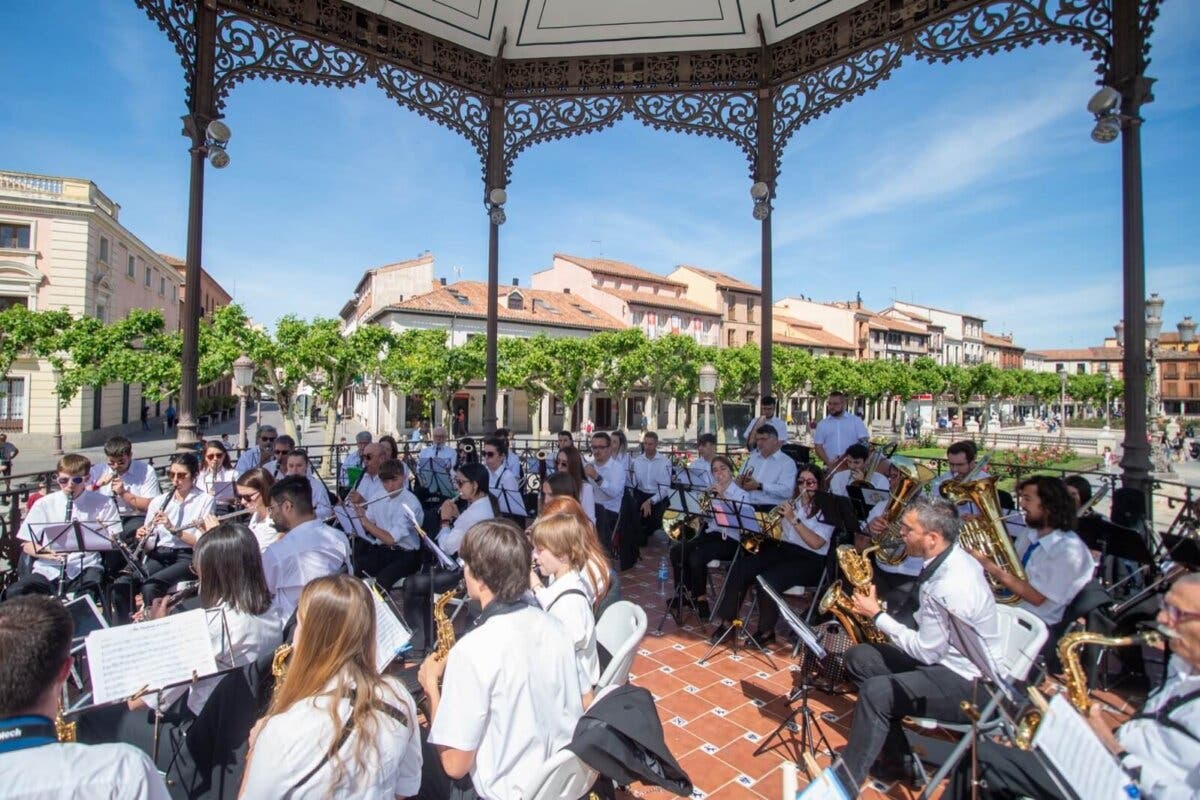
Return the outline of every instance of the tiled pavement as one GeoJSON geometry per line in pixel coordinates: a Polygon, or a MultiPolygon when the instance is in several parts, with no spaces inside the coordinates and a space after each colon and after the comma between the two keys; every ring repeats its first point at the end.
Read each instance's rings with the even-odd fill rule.
{"type": "MultiPolygon", "coordinates": [[[[775,738],[760,756],[753,753],[790,712],[786,699],[795,684],[800,665],[791,656],[792,646],[782,641],[769,649],[769,660],[756,650],[743,650],[736,656],[724,644],[706,663],[698,663],[710,648],[707,638],[712,626],[702,626],[692,614],[681,628],[668,616],[661,637],[654,634],[667,600],[659,594],[657,567],[666,550],[665,538],[660,533],[642,553],[640,564],[621,575],[623,596],[646,609],[649,629],[641,644],[631,670],[631,682],[649,689],[655,696],[667,744],[695,784],[695,798],[768,798],[778,800],[782,795],[782,763],[795,759],[799,733],[787,730],[782,738],[775,738]]],[[[813,689],[809,700],[834,751],[844,747],[854,696],[830,695],[813,689]]],[[[899,785],[884,793],[868,787],[861,798],[911,798],[916,794],[899,785]]],[[[636,784],[629,789],[634,797],[658,799],[674,796],[660,789],[636,784]]],[[[817,756],[822,767],[829,763],[828,756],[817,756]]]]}

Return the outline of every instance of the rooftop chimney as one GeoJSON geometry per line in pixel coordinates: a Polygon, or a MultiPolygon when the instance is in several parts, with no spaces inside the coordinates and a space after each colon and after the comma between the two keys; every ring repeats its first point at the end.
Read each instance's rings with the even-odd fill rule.
{"type": "Polygon", "coordinates": [[[438,280],[440,281],[440,285],[444,286],[447,285],[446,277],[442,277],[438,280]]]}
{"type": "Polygon", "coordinates": [[[565,295],[566,294],[571,294],[571,289],[568,287],[564,287],[563,291],[565,295]]]}
{"type": "Polygon", "coordinates": [[[517,287],[515,286],[519,286],[519,278],[515,277],[513,278],[512,279],[512,286],[517,287]]]}

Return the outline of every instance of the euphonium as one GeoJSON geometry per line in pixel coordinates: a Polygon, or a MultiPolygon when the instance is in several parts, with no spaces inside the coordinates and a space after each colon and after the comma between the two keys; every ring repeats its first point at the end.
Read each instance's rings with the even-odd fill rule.
{"type": "MultiPolygon", "coordinates": [[[[855,612],[850,597],[843,591],[841,581],[837,580],[827,589],[819,603],[819,611],[832,614],[841,624],[847,634],[855,644],[868,642],[881,644],[889,641],[887,636],[880,631],[871,620],[863,618],[855,612]]],[[[849,545],[841,545],[836,548],[836,556],[841,570],[854,591],[866,591],[873,581],[873,569],[869,556],[871,552],[878,549],[878,545],[873,545],[859,552],[849,545]]]]}
{"type": "Polygon", "coordinates": [[[889,565],[895,566],[903,562],[906,557],[905,545],[899,531],[900,519],[908,505],[935,476],[931,469],[917,462],[912,467],[894,461],[893,465],[902,475],[896,487],[890,494],[881,516],[886,525],[885,531],[880,535],[872,537],[872,544],[878,548],[876,558],[889,565]]]}
{"type": "Polygon", "coordinates": [[[862,479],[850,481],[848,485],[861,488],[874,488],[870,478],[878,469],[880,465],[887,457],[886,447],[881,445],[873,445],[865,462],[862,471],[862,479]]]}
{"type": "MultiPolygon", "coordinates": [[[[1065,683],[1068,700],[1079,713],[1086,715],[1092,704],[1085,670],[1081,662],[1080,650],[1085,646],[1116,647],[1149,645],[1158,647],[1164,640],[1163,634],[1156,630],[1150,629],[1123,637],[1109,636],[1087,631],[1070,632],[1061,637],[1056,647],[1057,654],[1063,666],[1065,683]]],[[[1033,708],[1028,710],[1017,720],[1014,733],[1014,741],[1017,747],[1023,750],[1029,750],[1044,712],[1035,699],[1033,708]]],[[[1037,691],[1031,688],[1031,695],[1037,691]]]]}
{"type": "Polygon", "coordinates": [[[293,652],[294,648],[293,644],[287,643],[283,643],[278,646],[274,652],[271,665],[271,673],[276,682],[276,689],[281,686],[286,677],[290,658],[293,652]]]}
{"type": "MultiPolygon", "coordinates": [[[[979,518],[963,522],[957,541],[966,549],[980,551],[993,561],[1003,570],[1025,581],[1026,575],[1002,519],[998,496],[995,486],[998,479],[993,475],[968,482],[947,482],[942,485],[941,492],[945,498],[956,505],[971,501],[979,510],[979,518]]],[[[989,575],[988,580],[997,602],[1014,605],[1021,599],[989,575]]]]}

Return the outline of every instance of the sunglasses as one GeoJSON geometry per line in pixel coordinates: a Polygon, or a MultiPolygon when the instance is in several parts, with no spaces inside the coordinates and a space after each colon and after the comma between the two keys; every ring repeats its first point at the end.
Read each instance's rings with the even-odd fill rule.
{"type": "Polygon", "coordinates": [[[216,452],[205,454],[205,460],[222,460],[225,455],[219,452],[216,452]]]}
{"type": "Polygon", "coordinates": [[[254,491],[249,493],[244,493],[238,492],[237,497],[240,501],[245,502],[252,502],[259,496],[259,492],[254,491]]]}
{"type": "Polygon", "coordinates": [[[57,481],[58,485],[65,486],[69,484],[74,485],[78,485],[83,483],[86,477],[82,476],[72,476],[70,477],[58,476],[57,481]]]}
{"type": "Polygon", "coordinates": [[[288,454],[291,450],[283,449],[276,449],[273,453],[277,456],[284,456],[288,454]]]}
{"type": "Polygon", "coordinates": [[[805,479],[799,481],[799,485],[818,485],[819,482],[815,479],[805,479]]]}
{"type": "Polygon", "coordinates": [[[185,479],[191,477],[191,474],[188,472],[184,472],[168,471],[167,475],[171,479],[185,479]]]}
{"type": "Polygon", "coordinates": [[[272,443],[276,440],[276,437],[260,437],[260,442],[269,444],[272,443]]]}

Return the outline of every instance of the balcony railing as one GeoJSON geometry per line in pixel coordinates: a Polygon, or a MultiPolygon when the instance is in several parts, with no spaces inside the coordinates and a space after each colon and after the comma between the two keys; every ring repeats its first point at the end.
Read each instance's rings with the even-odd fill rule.
{"type": "Polygon", "coordinates": [[[63,184],[62,179],[12,172],[0,172],[0,190],[14,191],[23,193],[56,197],[62,194],[63,184]]]}

